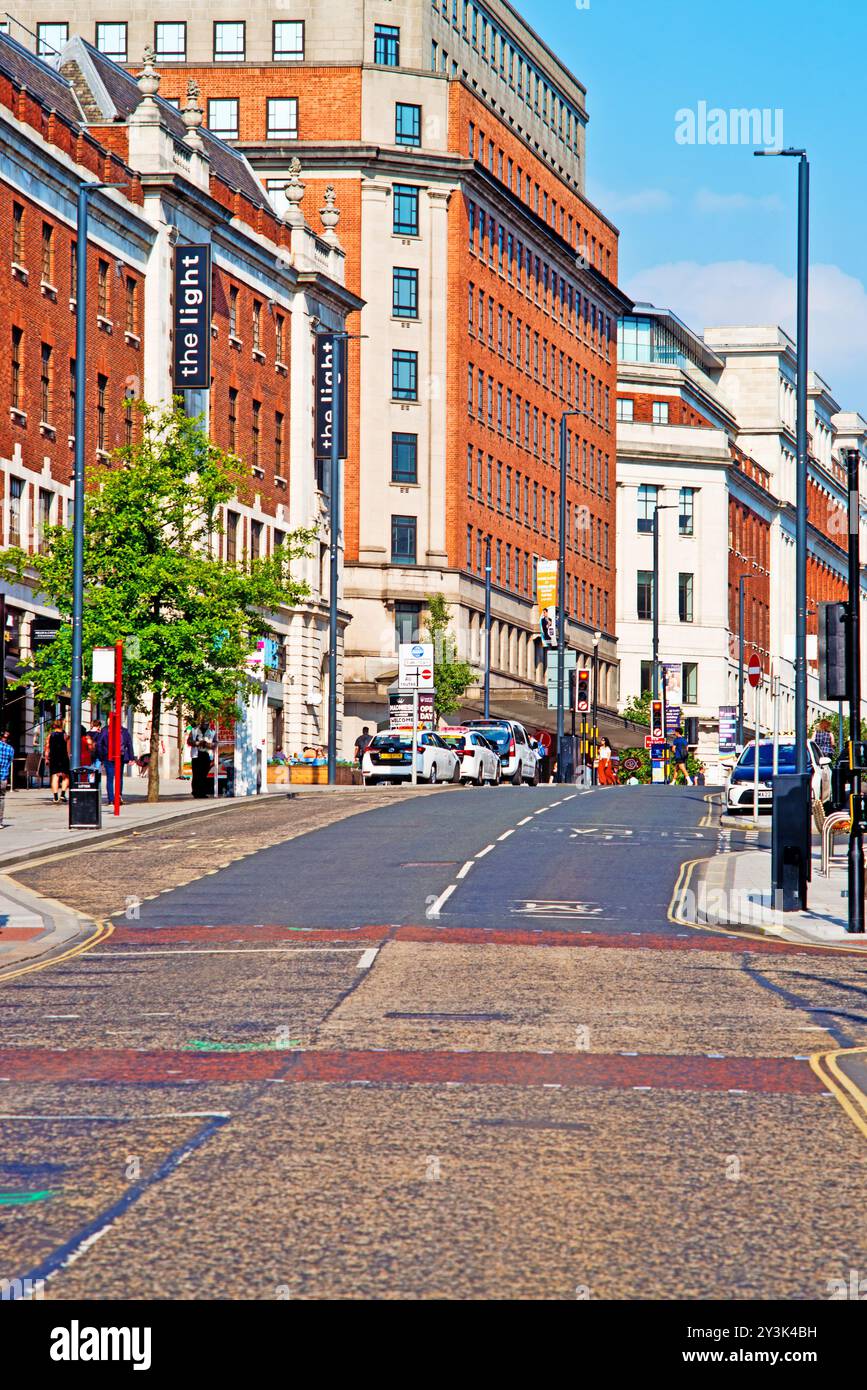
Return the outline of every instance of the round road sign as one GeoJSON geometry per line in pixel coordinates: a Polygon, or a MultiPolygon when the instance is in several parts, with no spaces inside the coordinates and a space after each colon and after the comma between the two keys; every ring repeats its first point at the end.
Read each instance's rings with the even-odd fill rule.
{"type": "Polygon", "coordinates": [[[749,684],[754,688],[758,687],[761,682],[763,672],[760,658],[757,654],[753,653],[750,657],[748,665],[748,676],[749,684]]]}

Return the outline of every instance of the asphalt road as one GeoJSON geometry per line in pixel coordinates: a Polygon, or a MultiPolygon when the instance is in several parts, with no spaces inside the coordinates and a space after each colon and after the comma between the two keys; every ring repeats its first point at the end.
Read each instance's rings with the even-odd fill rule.
{"type": "MultiPolygon", "coordinates": [[[[680,865],[720,848],[715,816],[703,790],[507,788],[374,800],[366,811],[257,850],[179,887],[148,858],[141,906],[113,917],[113,934],[79,956],[0,982],[5,1037],[0,1052],[0,1277],[45,1279],[47,1298],[821,1298],[852,1270],[867,1270],[867,1218],[850,1179],[863,1163],[865,1136],[809,1054],[867,1042],[864,966],[857,958],[685,927],[667,916],[680,865]]],[[[123,874],[136,882],[136,846],[129,845],[123,874]]]]}

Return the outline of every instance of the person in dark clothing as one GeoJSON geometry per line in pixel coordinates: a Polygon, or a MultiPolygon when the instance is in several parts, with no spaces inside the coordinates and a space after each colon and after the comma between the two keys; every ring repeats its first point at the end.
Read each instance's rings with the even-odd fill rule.
{"type": "Polygon", "coordinates": [[[209,720],[203,719],[199,725],[190,730],[187,741],[191,751],[191,790],[194,798],[203,798],[213,794],[209,783],[209,775],[212,765],[211,751],[214,746],[214,731],[209,720]]]}
{"type": "Polygon", "coordinates": [[[372,740],[368,726],[364,726],[361,733],[355,741],[354,747],[357,762],[359,767],[361,767],[364,754],[372,740]]]}
{"type": "Polygon", "coordinates": [[[672,746],[674,769],[673,781],[676,780],[677,773],[682,772],[687,785],[693,785],[687,766],[688,750],[688,744],[681,728],[679,726],[675,731],[672,746]]]}
{"type": "Polygon", "coordinates": [[[50,776],[50,785],[54,803],[66,799],[66,792],[69,786],[70,765],[68,744],[62,720],[58,719],[54,721],[48,742],[47,754],[50,776]]]}
{"type": "MultiPolygon", "coordinates": [[[[105,727],[98,735],[96,746],[97,757],[105,769],[106,803],[110,804],[114,802],[115,782],[115,764],[109,727],[105,727]]],[[[122,792],[124,775],[127,764],[134,760],[134,750],[130,733],[126,726],[121,726],[121,775],[120,780],[121,804],[123,804],[122,792]]]]}

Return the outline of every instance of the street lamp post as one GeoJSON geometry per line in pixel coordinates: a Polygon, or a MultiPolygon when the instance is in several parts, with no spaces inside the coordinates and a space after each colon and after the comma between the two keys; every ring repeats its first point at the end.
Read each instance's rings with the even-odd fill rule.
{"type": "Polygon", "coordinates": [[[125,183],[92,182],[79,185],[77,201],[76,286],[76,329],[73,498],[73,581],[70,758],[72,768],[78,768],[81,756],[81,745],[83,673],[84,529],[86,400],[87,298],[87,251],[88,219],[90,198],[96,191],[111,187],[123,187],[125,183]]]}
{"type": "Polygon", "coordinates": [[[662,510],[676,509],[675,504],[658,504],[654,504],[653,524],[653,582],[652,605],[652,698],[655,702],[659,697],[659,601],[659,532],[658,513],[662,510]]]}
{"type": "MultiPolygon", "coordinates": [[[[594,755],[598,753],[599,742],[598,737],[598,689],[599,645],[602,634],[598,629],[594,632],[593,643],[593,666],[592,671],[593,685],[592,708],[592,732],[594,755]]],[[[594,756],[592,764],[593,773],[595,777],[596,756],[594,756]]]]}
{"type": "Polygon", "coordinates": [[[490,718],[490,679],[491,657],[491,539],[489,535],[486,540],[485,563],[485,660],[484,683],[484,716],[486,720],[490,718]]]}
{"type": "Polygon", "coordinates": [[[565,675],[566,559],[566,516],[567,447],[568,439],[566,421],[571,416],[582,415],[582,411],[573,410],[563,412],[560,419],[559,448],[560,479],[559,508],[558,586],[557,703],[557,782],[564,782],[563,741],[564,737],[565,675]]]}
{"type": "Polygon", "coordinates": [[[738,710],[737,739],[739,747],[743,747],[744,739],[744,593],[745,584],[759,577],[753,574],[748,575],[742,574],[739,578],[738,592],[739,634],[738,694],[738,710]]]}

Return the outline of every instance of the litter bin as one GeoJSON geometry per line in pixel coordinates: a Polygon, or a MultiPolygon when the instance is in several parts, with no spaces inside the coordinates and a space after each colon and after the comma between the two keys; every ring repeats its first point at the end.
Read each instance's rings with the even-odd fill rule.
{"type": "Polygon", "coordinates": [[[811,822],[811,775],[807,773],[778,775],[772,778],[772,877],[773,905],[786,912],[807,907],[807,884],[811,874],[812,833],[811,822]]]}
{"type": "Polygon", "coordinates": [[[70,770],[69,806],[69,828],[101,828],[101,800],[100,781],[101,775],[99,769],[91,767],[81,767],[70,770]]]}

